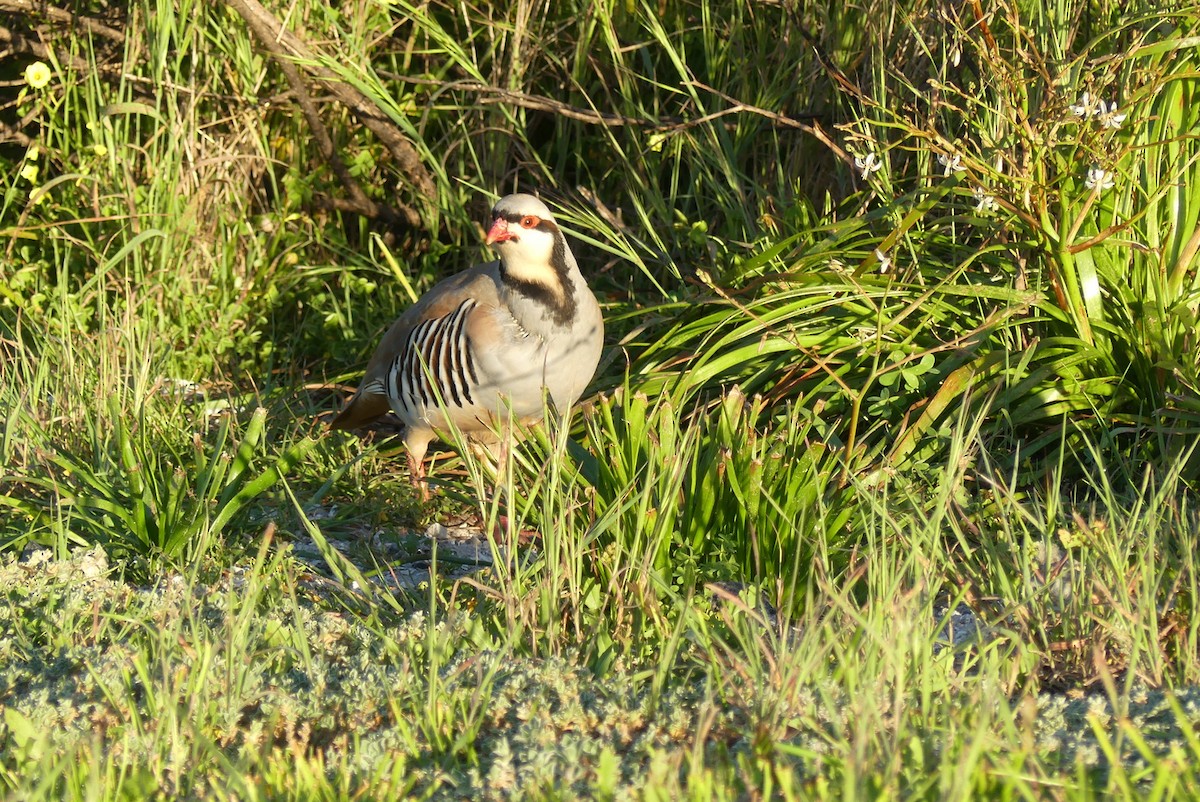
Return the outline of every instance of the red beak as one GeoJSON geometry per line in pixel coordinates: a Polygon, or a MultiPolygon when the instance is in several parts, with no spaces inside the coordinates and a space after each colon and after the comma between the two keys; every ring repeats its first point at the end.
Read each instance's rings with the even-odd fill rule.
{"type": "Polygon", "coordinates": [[[496,218],[486,237],[486,244],[491,245],[498,242],[503,242],[515,237],[508,229],[508,221],[503,218],[496,218]]]}

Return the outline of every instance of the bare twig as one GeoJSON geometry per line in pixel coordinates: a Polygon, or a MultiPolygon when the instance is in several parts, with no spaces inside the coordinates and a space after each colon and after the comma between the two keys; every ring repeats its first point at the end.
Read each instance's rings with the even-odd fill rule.
{"type": "Polygon", "coordinates": [[[849,165],[853,165],[853,158],[827,135],[815,119],[809,124],[766,109],[741,102],[717,89],[698,82],[692,82],[693,86],[713,94],[732,104],[730,108],[716,114],[724,114],[746,112],[762,116],[782,126],[794,128],[805,132],[817,139],[834,153],[840,160],[849,165]]]}
{"type": "Polygon", "coordinates": [[[542,111],[589,124],[610,127],[635,127],[658,133],[674,133],[711,122],[730,115],[748,113],[760,116],[781,127],[791,128],[807,133],[832,150],[839,159],[849,164],[854,160],[829,137],[815,119],[810,123],[740,101],[714,88],[695,81],[694,86],[717,96],[731,104],[726,108],[695,119],[663,117],[656,120],[632,117],[573,106],[551,98],[529,94],[468,80],[448,82],[381,72],[382,77],[415,85],[433,86],[441,90],[472,92],[481,96],[478,102],[483,105],[505,104],[536,111],[542,111]]]}
{"type": "Polygon", "coordinates": [[[347,211],[373,218],[381,218],[393,223],[402,222],[413,228],[420,227],[420,217],[412,208],[402,208],[399,212],[369,199],[341,158],[299,71],[294,61],[274,37],[278,34],[261,15],[255,13],[241,0],[234,0],[228,4],[240,13],[253,34],[283,73],[291,89],[292,95],[300,107],[319,150],[350,197],[328,205],[340,211],[347,211]]]}
{"type": "Polygon", "coordinates": [[[23,14],[32,17],[41,17],[56,23],[64,23],[81,27],[91,33],[109,40],[117,44],[124,44],[125,36],[122,32],[110,27],[97,19],[78,14],[40,2],[29,0],[0,0],[0,11],[23,14]]]}
{"type": "Polygon", "coordinates": [[[0,142],[14,142],[22,146],[27,147],[33,143],[33,139],[22,131],[7,124],[0,120],[0,142]]]}
{"type": "MultiPolygon", "coordinates": [[[[400,130],[369,98],[328,69],[319,65],[316,54],[300,39],[289,31],[256,0],[225,0],[226,4],[244,19],[256,37],[270,52],[277,63],[283,64],[286,56],[302,63],[304,70],[323,84],[344,105],[356,114],[363,124],[383,142],[419,196],[430,201],[436,200],[436,188],[415,147],[400,130]]],[[[400,211],[414,227],[420,226],[420,218],[415,209],[402,205],[400,211]]]]}
{"type": "Polygon", "coordinates": [[[415,228],[420,225],[419,217],[413,223],[408,217],[405,210],[397,210],[375,202],[365,196],[356,184],[351,198],[344,198],[318,193],[313,194],[312,201],[317,207],[331,211],[346,212],[357,214],[372,218],[379,218],[392,222],[401,223],[415,228]]]}
{"type": "MultiPolygon", "coordinates": [[[[16,33],[6,27],[0,26],[0,42],[10,46],[9,52],[20,54],[28,53],[39,59],[50,59],[50,50],[46,45],[32,37],[16,33]]],[[[58,57],[58,62],[78,71],[88,70],[87,62],[82,58],[66,53],[60,53],[58,57]]]]}
{"type": "Polygon", "coordinates": [[[463,91],[483,95],[478,101],[482,104],[493,104],[506,103],[517,107],[546,112],[587,123],[612,127],[636,127],[657,128],[656,124],[649,120],[579,108],[553,99],[488,85],[473,80],[447,81],[409,76],[380,71],[380,76],[388,79],[413,85],[435,87],[441,91],[463,91]]]}

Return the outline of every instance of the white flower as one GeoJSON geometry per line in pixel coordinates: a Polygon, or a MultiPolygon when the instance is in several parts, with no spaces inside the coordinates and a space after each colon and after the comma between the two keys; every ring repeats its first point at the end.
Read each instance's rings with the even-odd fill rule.
{"type": "Polygon", "coordinates": [[[890,258],[879,249],[877,248],[874,252],[875,257],[879,263],[879,274],[885,274],[892,268],[892,262],[890,258]]]}
{"type": "Polygon", "coordinates": [[[35,89],[41,89],[48,85],[52,77],[51,69],[43,62],[39,61],[35,61],[27,66],[24,72],[24,79],[29,86],[35,89]]]}
{"type": "Polygon", "coordinates": [[[949,177],[951,174],[965,171],[966,167],[961,164],[962,156],[957,154],[952,157],[940,153],[937,157],[938,162],[943,166],[943,175],[949,177]]]}
{"type": "Polygon", "coordinates": [[[1114,175],[1112,171],[1107,171],[1094,164],[1088,171],[1085,186],[1089,189],[1103,191],[1112,188],[1115,183],[1114,175]]]}
{"type": "Polygon", "coordinates": [[[1098,105],[1097,117],[1105,128],[1118,129],[1127,117],[1126,114],[1117,112],[1117,104],[1115,100],[1107,104],[1102,99],[1098,105]]]}
{"type": "Polygon", "coordinates": [[[1093,116],[1095,112],[1089,93],[1085,92],[1081,95],[1078,103],[1069,107],[1070,110],[1075,116],[1086,119],[1093,116]]]}
{"type": "Polygon", "coordinates": [[[1128,116],[1117,111],[1118,107],[1116,101],[1108,102],[1101,100],[1093,101],[1087,92],[1081,94],[1079,103],[1068,107],[1074,115],[1083,119],[1097,119],[1106,128],[1118,129],[1128,116]]]}
{"type": "Polygon", "coordinates": [[[868,178],[870,174],[877,171],[883,167],[882,162],[874,151],[870,151],[863,156],[856,156],[854,160],[855,165],[860,171],[861,176],[864,180],[868,178]]]}
{"type": "Polygon", "coordinates": [[[976,202],[975,208],[977,212],[992,211],[996,210],[999,206],[997,200],[992,196],[981,186],[975,186],[972,191],[976,202]]]}

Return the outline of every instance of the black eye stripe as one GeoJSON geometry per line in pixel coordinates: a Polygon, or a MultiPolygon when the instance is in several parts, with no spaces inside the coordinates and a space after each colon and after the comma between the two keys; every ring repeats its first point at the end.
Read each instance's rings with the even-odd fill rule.
{"type": "MultiPolygon", "coordinates": [[[[539,218],[539,223],[534,230],[552,233],[558,230],[556,225],[553,221],[539,218]]],[[[497,214],[496,216],[504,219],[511,224],[519,225],[523,219],[533,215],[521,214],[497,214]]]]}

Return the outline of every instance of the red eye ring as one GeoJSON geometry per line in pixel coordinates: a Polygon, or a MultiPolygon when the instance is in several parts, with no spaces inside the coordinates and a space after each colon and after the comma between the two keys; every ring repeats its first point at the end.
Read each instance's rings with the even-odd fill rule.
{"type": "Polygon", "coordinates": [[[538,217],[531,215],[527,215],[521,219],[520,224],[523,227],[527,229],[534,229],[540,222],[538,217]]]}

